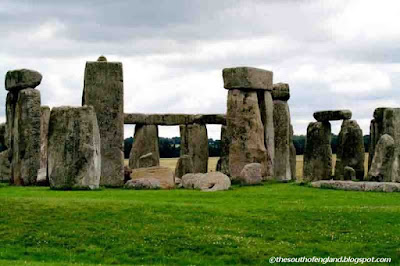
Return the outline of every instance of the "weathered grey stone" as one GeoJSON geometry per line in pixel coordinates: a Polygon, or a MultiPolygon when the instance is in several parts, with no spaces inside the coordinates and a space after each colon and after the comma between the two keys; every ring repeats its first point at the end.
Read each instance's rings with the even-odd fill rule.
{"type": "Polygon", "coordinates": [[[6,146],[9,150],[9,160],[11,164],[13,152],[13,138],[14,140],[13,133],[15,112],[15,110],[18,98],[18,92],[8,92],[6,100],[6,123],[5,140],[5,144],[6,146]]]}
{"type": "Polygon", "coordinates": [[[217,124],[226,125],[226,115],[222,114],[169,114],[153,114],[131,113],[125,113],[124,116],[124,123],[127,124],[157,125],[168,125],[170,126],[174,125],[178,125],[195,124],[193,123],[202,124],[217,124]]]}
{"type": "Polygon", "coordinates": [[[131,169],[138,168],[148,167],[155,166],[159,166],[160,157],[159,152],[159,148],[158,127],[154,125],[142,125],[138,124],[135,128],[134,140],[131,151],[129,161],[129,165],[131,169]],[[150,153],[151,155],[148,161],[148,165],[140,165],[140,158],[144,155],[146,155],[150,153]]]}
{"type": "Polygon", "coordinates": [[[370,125],[370,138],[369,145],[368,166],[368,170],[370,170],[373,157],[375,152],[376,139],[376,130],[375,132],[376,123],[374,119],[372,119],[370,125]]]}
{"type": "Polygon", "coordinates": [[[391,181],[394,182],[400,182],[400,108],[386,108],[383,113],[382,126],[382,132],[389,135],[393,138],[395,150],[394,151],[392,166],[391,181]]]}
{"type": "Polygon", "coordinates": [[[211,173],[201,174],[202,173],[194,174],[192,173],[184,175],[182,178],[182,186],[185,188],[195,189],[199,189],[206,192],[210,192],[223,190],[227,190],[231,187],[231,182],[228,176],[220,172],[209,172],[211,173]]]}
{"type": "Polygon", "coordinates": [[[134,189],[138,190],[147,189],[160,189],[161,187],[160,181],[158,179],[152,178],[138,178],[140,179],[130,180],[129,180],[126,182],[124,187],[128,189],[134,189]]]}
{"type": "Polygon", "coordinates": [[[42,75],[38,72],[33,70],[25,69],[17,69],[19,70],[14,70],[6,72],[5,82],[5,86],[6,90],[11,91],[16,91],[28,88],[34,88],[38,86],[41,82],[42,78],[42,75]]]}
{"type": "Polygon", "coordinates": [[[173,174],[172,170],[167,167],[155,166],[156,167],[142,168],[132,169],[131,178],[131,179],[135,180],[138,179],[146,179],[153,178],[159,180],[161,188],[166,189],[171,189],[175,187],[174,172],[173,174]]]}
{"type": "Polygon", "coordinates": [[[382,122],[384,117],[384,113],[386,109],[389,109],[389,107],[379,107],[374,110],[373,116],[377,123],[378,122],[382,122]]]}
{"type": "Polygon", "coordinates": [[[273,84],[272,96],[273,100],[278,100],[287,101],[290,99],[290,95],[289,84],[285,83],[276,83],[278,84],[273,84]]]}
{"type": "Polygon", "coordinates": [[[107,60],[105,56],[101,55],[98,59],[97,61],[100,62],[107,62],[107,60]]]}
{"type": "Polygon", "coordinates": [[[182,179],[177,177],[175,177],[175,184],[176,188],[182,188],[183,187],[182,184],[182,179]]]}
{"type": "Polygon", "coordinates": [[[130,154],[129,163],[130,168],[134,169],[135,168],[139,168],[155,166],[159,166],[160,157],[159,148],[158,127],[154,125],[144,125],[136,124],[135,129],[134,140],[130,154]],[[148,161],[154,165],[149,165],[141,167],[139,160],[143,155],[149,154],[150,152],[152,159],[148,161]]]}
{"type": "Polygon", "coordinates": [[[224,174],[229,176],[230,175],[229,170],[229,152],[230,138],[227,131],[227,126],[223,125],[221,127],[221,151],[220,158],[217,163],[217,166],[216,171],[218,171],[224,173],[224,174]]]}
{"type": "Polygon", "coordinates": [[[38,171],[36,184],[39,186],[48,186],[49,184],[49,182],[47,174],[47,168],[40,168],[38,171]]]}
{"type": "Polygon", "coordinates": [[[175,177],[181,178],[184,175],[188,173],[192,173],[193,171],[193,166],[192,157],[189,155],[182,155],[178,160],[175,170],[175,177]]]}
{"type": "Polygon", "coordinates": [[[95,189],[99,188],[101,171],[101,162],[100,135],[95,112],[93,106],[73,107],[67,107],[56,107],[52,109],[50,117],[48,148],[48,173],[51,189],[95,189]]]}
{"type": "Polygon", "coordinates": [[[40,100],[40,92],[37,90],[28,88],[19,91],[17,101],[15,107],[14,119],[12,131],[13,140],[12,147],[12,178],[11,183],[18,185],[32,185],[36,184],[37,173],[40,167],[40,125],[41,121],[40,100]]]}
{"type": "Polygon", "coordinates": [[[312,122],[308,125],[304,156],[303,177],[304,181],[312,181],[324,179],[330,179],[332,172],[332,152],[330,143],[331,139],[331,126],[329,122],[312,122]]]}
{"type": "Polygon", "coordinates": [[[273,72],[261,69],[250,67],[236,67],[232,68],[227,68],[223,69],[224,88],[229,89],[252,90],[272,90],[273,72]]]}
{"type": "Polygon", "coordinates": [[[335,172],[335,180],[343,180],[344,167],[348,166],[353,168],[356,172],[356,176],[358,180],[363,180],[364,176],[364,169],[365,151],[362,131],[358,124],[355,120],[344,120],[341,127],[341,130],[338,137],[338,141],[336,161],[335,172]]]}
{"type": "Polygon", "coordinates": [[[295,146],[293,142],[293,136],[294,134],[293,127],[294,126],[290,125],[290,160],[291,174],[292,180],[296,180],[296,150],[295,146]]]}
{"type": "Polygon", "coordinates": [[[137,168],[143,168],[157,166],[159,165],[159,160],[158,162],[152,152],[142,155],[139,159],[139,164],[138,162],[139,167],[137,168]]]}
{"type": "Polygon", "coordinates": [[[349,181],[329,180],[321,180],[319,181],[311,182],[311,186],[316,188],[320,188],[337,189],[342,190],[363,191],[387,192],[400,192],[400,184],[392,182],[359,182],[349,181]]]}
{"type": "Polygon", "coordinates": [[[241,171],[245,165],[254,162],[264,164],[262,176],[267,176],[267,163],[266,156],[267,156],[264,139],[264,126],[262,122],[258,101],[257,92],[246,92],[235,89],[228,91],[227,122],[227,133],[231,139],[229,149],[229,168],[232,181],[233,180],[240,176],[241,171]]]}
{"type": "Polygon", "coordinates": [[[245,166],[242,170],[240,175],[239,180],[242,185],[257,185],[262,183],[263,178],[261,172],[262,174],[262,165],[258,163],[252,163],[245,165],[245,166]]]}
{"type": "Polygon", "coordinates": [[[208,170],[208,159],[209,155],[208,146],[208,140],[207,129],[205,125],[195,124],[190,125],[180,125],[180,134],[181,138],[180,151],[181,156],[185,155],[189,155],[191,157],[193,166],[192,171],[194,173],[206,173],[208,170]]]}
{"type": "Polygon", "coordinates": [[[82,105],[92,105],[96,111],[101,139],[101,151],[102,161],[101,165],[102,169],[100,185],[111,186],[115,187],[124,185],[124,175],[123,164],[124,160],[123,151],[124,122],[123,103],[123,76],[122,63],[116,62],[96,61],[98,62],[87,62],[85,70],[84,87],[82,101],[82,105]]]}
{"type": "MultiPolygon", "coordinates": [[[[40,180],[40,183],[44,185],[48,184],[47,171],[48,146],[48,132],[49,128],[50,112],[50,108],[47,106],[42,106],[41,109],[41,122],[40,129],[41,127],[40,138],[40,174],[41,174],[40,178],[43,179],[43,173],[45,177],[45,180],[40,180]]],[[[39,183],[39,173],[38,176],[37,180],[39,183]]]]}
{"type": "Polygon", "coordinates": [[[285,101],[278,100],[274,100],[274,118],[275,140],[275,148],[274,171],[274,178],[279,181],[290,181],[292,178],[290,159],[291,154],[290,151],[290,142],[291,138],[290,133],[290,127],[291,123],[290,118],[290,113],[288,103],[285,101]]]}
{"type": "Polygon", "coordinates": [[[7,130],[6,127],[6,123],[0,123],[0,148],[5,149],[7,148],[6,131],[7,130]]]}
{"type": "Polygon", "coordinates": [[[275,140],[274,117],[274,104],[272,98],[271,91],[259,91],[257,94],[260,109],[261,119],[264,126],[264,139],[266,151],[266,155],[265,168],[266,174],[265,179],[272,179],[274,175],[275,146],[275,140]]]}
{"type": "Polygon", "coordinates": [[[351,119],[352,115],[352,112],[349,110],[330,110],[326,111],[323,111],[315,112],[313,116],[319,122],[331,121],[338,120],[347,120],[351,119]]]}
{"type": "Polygon", "coordinates": [[[382,182],[383,181],[388,182],[392,181],[392,168],[393,164],[395,147],[395,143],[392,137],[388,134],[384,134],[379,140],[375,148],[375,154],[374,154],[370,170],[369,169],[367,180],[374,181],[382,182]]]}
{"type": "Polygon", "coordinates": [[[7,150],[3,150],[5,151],[0,152],[0,181],[9,181],[11,176],[11,167],[10,162],[8,156],[9,151],[7,150]]]}
{"type": "Polygon", "coordinates": [[[356,176],[356,172],[352,167],[346,166],[345,168],[344,166],[343,174],[344,180],[350,180],[355,181],[357,179],[356,176]]]}

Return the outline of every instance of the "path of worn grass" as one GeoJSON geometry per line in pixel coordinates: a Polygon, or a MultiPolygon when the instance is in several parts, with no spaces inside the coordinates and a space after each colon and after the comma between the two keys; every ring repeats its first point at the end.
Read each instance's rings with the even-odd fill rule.
{"type": "Polygon", "coordinates": [[[47,188],[33,187],[11,187],[0,184],[0,264],[13,265],[26,261],[46,265],[75,263],[106,264],[194,264],[198,265],[245,264],[267,264],[270,256],[292,257],[315,256],[391,257],[393,261],[400,262],[400,194],[322,190],[299,186],[294,184],[270,184],[254,187],[234,187],[231,191],[211,193],[185,190],[159,191],[133,191],[118,189],[107,189],[99,191],[52,191],[47,188]]]}

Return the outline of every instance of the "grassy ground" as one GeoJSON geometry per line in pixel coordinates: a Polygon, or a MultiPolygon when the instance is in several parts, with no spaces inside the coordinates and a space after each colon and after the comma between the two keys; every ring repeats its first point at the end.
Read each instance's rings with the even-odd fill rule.
{"type": "Polygon", "coordinates": [[[186,190],[158,191],[134,191],[119,189],[106,189],[99,191],[52,191],[47,188],[33,187],[11,187],[0,184],[0,265],[21,265],[28,261],[33,265],[66,265],[70,263],[107,264],[160,264],[203,265],[268,264],[268,258],[272,256],[292,257],[315,256],[391,257],[393,261],[400,262],[400,194],[322,190],[291,184],[280,184],[268,183],[263,186],[249,187],[234,187],[229,191],[210,193],[186,190]]]}

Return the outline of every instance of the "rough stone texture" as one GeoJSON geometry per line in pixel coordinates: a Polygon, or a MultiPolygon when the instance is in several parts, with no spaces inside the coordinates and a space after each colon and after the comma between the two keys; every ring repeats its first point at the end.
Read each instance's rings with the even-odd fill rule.
{"type": "Polygon", "coordinates": [[[6,90],[11,91],[16,91],[28,88],[34,88],[38,86],[41,82],[42,78],[42,75],[38,72],[33,70],[25,69],[17,69],[19,70],[14,70],[6,72],[5,82],[5,86],[6,90]]]}
{"type": "Polygon", "coordinates": [[[13,148],[13,141],[14,137],[13,134],[14,122],[15,110],[18,98],[18,93],[16,92],[10,92],[7,94],[6,103],[6,123],[5,140],[5,144],[9,150],[9,161],[12,162],[13,148]]]}
{"type": "Polygon", "coordinates": [[[96,111],[101,139],[101,179],[100,184],[102,185],[115,187],[124,185],[124,169],[123,140],[124,133],[123,92],[123,75],[122,64],[118,62],[113,62],[100,61],[96,62],[87,62],[85,70],[84,87],[82,101],[82,105],[92,105],[96,111]]]}
{"type": "Polygon", "coordinates": [[[140,179],[130,180],[126,182],[124,187],[128,189],[134,189],[138,190],[147,189],[160,189],[161,187],[160,181],[158,179],[152,178],[138,178],[140,179]]]}
{"type": "Polygon", "coordinates": [[[2,148],[7,148],[6,132],[7,128],[6,127],[6,123],[0,123],[0,146],[4,147],[2,148]]]}
{"type": "Polygon", "coordinates": [[[182,184],[182,179],[180,178],[175,177],[175,184],[176,188],[182,188],[183,187],[182,184]]]}
{"type": "Polygon", "coordinates": [[[266,157],[265,168],[266,174],[265,179],[272,179],[274,175],[275,146],[275,140],[274,117],[274,104],[272,98],[271,92],[267,91],[259,91],[257,94],[260,111],[261,117],[262,122],[264,126],[264,140],[266,151],[266,157]]]}
{"type": "Polygon", "coordinates": [[[278,100],[287,101],[290,99],[290,95],[289,84],[285,83],[278,83],[273,85],[272,96],[273,100],[278,100]]]}
{"type": "Polygon", "coordinates": [[[368,170],[370,170],[373,157],[375,152],[376,139],[376,130],[375,132],[376,123],[374,119],[372,119],[370,125],[370,135],[369,148],[368,165],[368,170]]]}
{"type": "Polygon", "coordinates": [[[195,124],[190,125],[180,125],[180,134],[181,138],[180,151],[181,156],[185,155],[189,155],[191,157],[193,166],[192,171],[194,173],[207,173],[208,169],[208,159],[209,155],[208,146],[208,140],[207,129],[205,125],[195,124]]]}
{"type": "Polygon", "coordinates": [[[344,180],[343,173],[344,175],[344,168],[347,166],[352,167],[356,172],[356,176],[358,180],[363,180],[364,176],[364,169],[365,151],[362,131],[358,124],[355,120],[344,120],[341,127],[341,130],[338,137],[338,141],[336,161],[335,172],[335,180],[344,180]]]}
{"type": "Polygon", "coordinates": [[[400,182],[400,125],[400,108],[387,108],[384,110],[382,123],[383,133],[389,135],[393,138],[395,145],[394,156],[393,156],[391,180],[393,182],[400,182]]]}
{"type": "Polygon", "coordinates": [[[364,191],[388,192],[400,192],[400,184],[392,182],[359,182],[349,181],[329,180],[322,180],[316,181],[311,183],[311,186],[317,188],[321,188],[336,189],[343,190],[364,191]]]}
{"type": "Polygon", "coordinates": [[[275,148],[274,171],[274,176],[275,180],[282,181],[290,181],[292,178],[290,159],[291,154],[290,151],[290,144],[291,136],[290,127],[291,123],[290,118],[290,113],[288,104],[286,101],[274,100],[274,118],[275,140],[275,148]]]}
{"type": "Polygon", "coordinates": [[[352,112],[349,110],[330,110],[326,111],[323,111],[315,112],[313,116],[319,122],[331,121],[338,120],[347,120],[351,119],[352,115],[352,112]]]}
{"type": "Polygon", "coordinates": [[[136,124],[135,129],[134,140],[130,154],[129,163],[130,168],[134,169],[135,168],[142,168],[139,163],[139,159],[144,155],[151,153],[152,157],[151,161],[154,165],[144,166],[146,167],[155,166],[159,166],[160,162],[159,146],[158,127],[154,125],[146,125],[136,124]]]}
{"type": "Polygon", "coordinates": [[[95,189],[99,188],[101,171],[100,135],[95,112],[93,106],[85,106],[81,107],[56,107],[52,109],[50,117],[48,148],[48,173],[51,189],[95,189]]]}
{"type": "Polygon", "coordinates": [[[38,171],[37,179],[36,184],[39,186],[48,186],[49,184],[49,182],[47,172],[47,168],[40,168],[38,171]]]}
{"type": "Polygon", "coordinates": [[[9,151],[7,150],[0,152],[0,181],[9,181],[11,176],[11,167],[10,162],[8,156],[9,151]]]}
{"type": "Polygon", "coordinates": [[[291,174],[292,180],[296,180],[296,150],[295,146],[293,142],[293,136],[294,134],[293,127],[294,126],[290,125],[290,144],[290,160],[291,174]]]}
{"type": "Polygon", "coordinates": [[[159,161],[157,161],[157,160],[153,154],[154,153],[147,153],[139,158],[139,164],[138,162],[139,167],[137,168],[143,168],[157,166],[159,165],[159,161]]]}
{"type": "Polygon", "coordinates": [[[171,189],[175,187],[174,173],[168,167],[164,167],[156,166],[155,167],[143,168],[132,169],[131,178],[132,180],[140,179],[144,178],[145,179],[153,178],[159,180],[161,188],[166,189],[171,189]]]}
{"type": "Polygon", "coordinates": [[[263,179],[261,174],[262,172],[262,165],[258,163],[252,163],[245,165],[245,166],[242,170],[240,175],[239,180],[242,185],[256,185],[261,184],[263,179]]]}
{"type": "Polygon", "coordinates": [[[356,176],[356,171],[351,167],[348,166],[344,167],[343,175],[344,179],[345,180],[350,180],[355,181],[357,179],[356,176]]]}
{"type": "Polygon", "coordinates": [[[312,181],[324,179],[330,179],[332,171],[332,153],[330,141],[331,141],[331,126],[329,122],[312,122],[308,125],[304,156],[303,177],[304,181],[312,181]]]}
{"type": "Polygon", "coordinates": [[[206,192],[211,192],[223,190],[227,190],[231,187],[231,182],[228,176],[220,172],[209,172],[211,173],[201,174],[202,173],[194,174],[192,173],[184,175],[182,178],[182,186],[185,188],[195,189],[199,189],[206,192]]]}
{"type": "Polygon", "coordinates": [[[227,68],[223,69],[224,88],[229,89],[252,90],[272,90],[273,72],[261,69],[250,67],[236,67],[232,68],[227,68]]]}
{"type": "Polygon", "coordinates": [[[19,91],[17,100],[14,111],[14,119],[12,131],[12,161],[11,165],[12,173],[12,178],[11,183],[18,185],[32,185],[36,184],[37,174],[40,167],[40,126],[41,122],[40,97],[40,91],[31,88],[19,91]]]}
{"type": "Polygon", "coordinates": [[[369,169],[367,180],[374,181],[383,182],[381,181],[390,182],[392,179],[392,168],[394,157],[395,143],[392,137],[388,134],[384,134],[379,140],[375,148],[375,152],[372,161],[370,171],[369,169]]]}
{"type": "Polygon", "coordinates": [[[40,182],[43,186],[47,182],[48,184],[47,172],[47,168],[48,146],[48,132],[49,128],[50,112],[50,108],[47,106],[42,106],[41,109],[41,122],[40,129],[41,127],[40,136],[40,169],[38,173],[38,177],[37,179],[38,183],[40,177],[40,182]],[[45,181],[44,179],[43,181],[43,174],[44,176],[45,181]],[[39,178],[39,174],[40,172],[40,176],[39,178]]]}
{"type": "Polygon", "coordinates": [[[153,114],[131,113],[125,113],[124,116],[124,123],[127,124],[157,125],[167,125],[171,126],[174,125],[178,125],[195,124],[193,123],[202,124],[217,124],[226,125],[226,115],[222,114],[160,114],[153,114]]]}
{"type": "Polygon", "coordinates": [[[193,166],[192,157],[189,155],[182,155],[178,160],[175,170],[175,177],[181,178],[184,175],[188,173],[192,173],[193,171],[193,166]]]}
{"type": "Polygon", "coordinates": [[[231,140],[229,148],[229,169],[232,181],[236,179],[245,165],[254,162],[263,164],[264,169],[262,175],[267,176],[266,156],[267,156],[264,139],[264,126],[262,122],[258,101],[257,92],[246,92],[234,89],[228,91],[227,116],[227,133],[231,140]]]}
{"type": "Polygon", "coordinates": [[[218,171],[224,173],[224,174],[229,176],[230,175],[229,168],[229,152],[230,138],[227,132],[227,126],[222,125],[221,128],[221,152],[220,157],[217,163],[216,171],[218,171]]]}

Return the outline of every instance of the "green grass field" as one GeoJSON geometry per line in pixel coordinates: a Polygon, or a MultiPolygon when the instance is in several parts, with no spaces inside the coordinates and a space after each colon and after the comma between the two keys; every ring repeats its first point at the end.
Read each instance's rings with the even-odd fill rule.
{"type": "Polygon", "coordinates": [[[247,187],[234,186],[231,190],[213,193],[187,190],[155,191],[137,191],[118,189],[105,189],[98,191],[54,191],[41,187],[12,187],[0,183],[0,265],[31,265],[114,264],[203,265],[268,264],[268,258],[272,256],[292,257],[315,256],[391,257],[393,261],[400,262],[400,194],[322,190],[291,184],[268,183],[263,186],[247,187]]]}

